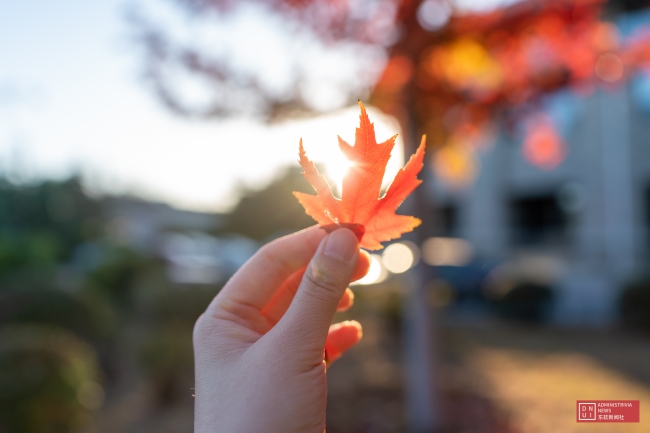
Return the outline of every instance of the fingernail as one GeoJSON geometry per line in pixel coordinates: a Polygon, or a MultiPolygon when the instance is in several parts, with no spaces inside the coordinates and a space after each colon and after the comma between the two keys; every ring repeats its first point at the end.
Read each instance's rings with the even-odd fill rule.
{"type": "Polygon", "coordinates": [[[362,327],[360,323],[356,321],[350,321],[350,325],[351,325],[357,328],[357,337],[360,341],[361,337],[362,339],[363,333],[362,327]]]}
{"type": "Polygon", "coordinates": [[[356,237],[350,230],[344,229],[338,229],[330,234],[327,239],[324,249],[324,254],[330,257],[346,262],[350,262],[358,250],[358,242],[356,237]]]}

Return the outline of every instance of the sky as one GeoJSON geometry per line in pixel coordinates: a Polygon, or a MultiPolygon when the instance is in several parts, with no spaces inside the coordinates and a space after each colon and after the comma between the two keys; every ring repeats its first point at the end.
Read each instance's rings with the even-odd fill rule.
{"type": "MultiPolygon", "coordinates": [[[[157,101],[142,78],[141,59],[124,15],[135,0],[63,0],[56,2],[44,0],[0,0],[0,171],[15,181],[24,182],[42,178],[64,178],[79,172],[93,193],[129,193],[149,199],[164,201],[180,208],[208,211],[226,211],[236,203],[237,185],[261,187],[285,167],[296,164],[298,141],[302,136],[308,154],[317,162],[324,163],[335,180],[342,176],[346,164],[338,151],[336,134],[352,143],[358,119],[358,107],[349,107],[316,118],[269,125],[251,118],[211,121],[190,120],[173,115],[157,101]]],[[[395,121],[370,108],[369,112],[376,125],[378,141],[400,131],[395,121]]],[[[486,8],[509,0],[460,0],[462,6],[486,8]]],[[[387,170],[386,178],[392,177],[404,161],[398,146],[387,170]]]]}

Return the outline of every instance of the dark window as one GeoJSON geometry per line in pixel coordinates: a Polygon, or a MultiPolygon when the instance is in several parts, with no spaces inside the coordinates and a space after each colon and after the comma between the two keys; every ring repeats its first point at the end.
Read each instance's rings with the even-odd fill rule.
{"type": "Polygon", "coordinates": [[[514,199],[511,204],[511,216],[513,240],[514,244],[533,245],[551,244],[563,240],[567,223],[567,219],[565,214],[561,208],[555,195],[538,196],[514,199]]]}
{"type": "Polygon", "coordinates": [[[447,205],[436,208],[434,217],[435,235],[437,236],[452,237],[457,235],[458,225],[458,208],[454,205],[447,205]]]}

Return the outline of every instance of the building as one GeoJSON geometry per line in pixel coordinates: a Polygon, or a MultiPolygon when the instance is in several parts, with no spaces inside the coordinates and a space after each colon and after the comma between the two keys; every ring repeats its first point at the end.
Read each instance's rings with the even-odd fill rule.
{"type": "Polygon", "coordinates": [[[616,320],[616,301],[624,284],[643,270],[650,253],[650,78],[639,76],[614,88],[596,90],[589,96],[581,97],[566,91],[552,96],[544,102],[544,111],[553,122],[561,138],[555,151],[561,158],[554,167],[541,164],[527,151],[523,133],[500,134],[488,149],[477,154],[478,176],[467,188],[453,188],[438,179],[430,183],[429,191],[436,206],[438,235],[464,238],[472,244],[478,258],[501,262],[502,278],[537,282],[553,287],[558,297],[552,317],[556,323],[604,325],[616,320]]]}

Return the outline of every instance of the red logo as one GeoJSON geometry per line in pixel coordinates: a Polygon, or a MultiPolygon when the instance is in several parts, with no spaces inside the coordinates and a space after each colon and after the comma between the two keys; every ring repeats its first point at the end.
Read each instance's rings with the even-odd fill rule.
{"type": "Polygon", "coordinates": [[[639,422],[640,414],[640,404],[639,400],[578,400],[576,403],[576,422],[639,422]]]}

